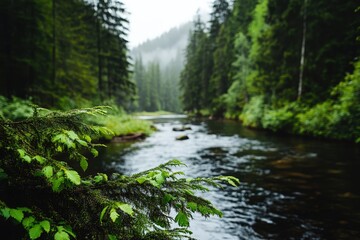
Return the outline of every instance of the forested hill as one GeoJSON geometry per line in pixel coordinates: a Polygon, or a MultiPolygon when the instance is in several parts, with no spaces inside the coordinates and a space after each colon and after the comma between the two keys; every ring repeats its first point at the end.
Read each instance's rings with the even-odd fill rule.
{"type": "Polygon", "coordinates": [[[133,109],[140,111],[157,111],[162,110],[174,112],[182,112],[180,101],[179,82],[179,78],[184,62],[184,53],[192,23],[190,22],[171,29],[160,36],[152,40],[148,40],[144,43],[132,49],[131,54],[134,61],[134,68],[133,81],[137,84],[138,100],[133,109]]]}
{"type": "Polygon", "coordinates": [[[199,16],[196,20],[186,50],[186,63],[181,75],[182,101],[186,111],[230,118],[239,119],[247,126],[329,138],[360,140],[360,87],[359,32],[360,20],[359,2],[355,0],[344,1],[340,0],[293,0],[289,1],[271,0],[235,0],[232,4],[226,0],[213,0],[210,26],[207,28],[199,16]]]}
{"type": "MultiPolygon", "coordinates": [[[[146,64],[150,61],[158,60],[161,65],[167,65],[170,61],[178,56],[179,52],[183,53],[184,50],[187,44],[188,38],[189,33],[192,26],[192,22],[189,22],[173,28],[153,39],[148,40],[138,46],[134,47],[131,51],[131,55],[136,58],[141,55],[144,64],[146,64]]],[[[179,54],[182,56],[184,54],[179,54]]]]}

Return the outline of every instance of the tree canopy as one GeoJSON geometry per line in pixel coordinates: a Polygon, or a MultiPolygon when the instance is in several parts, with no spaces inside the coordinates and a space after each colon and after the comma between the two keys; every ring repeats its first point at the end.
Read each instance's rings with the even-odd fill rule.
{"type": "MultiPolygon", "coordinates": [[[[202,110],[213,116],[239,119],[247,126],[266,128],[271,130],[338,138],[355,139],[360,137],[359,130],[355,130],[357,138],[352,133],[352,124],[358,124],[355,119],[358,114],[357,110],[345,114],[335,113],[337,109],[330,109],[330,102],[335,101],[333,93],[339,86],[347,82],[347,74],[357,75],[356,70],[359,54],[359,7],[357,2],[296,0],[287,1],[273,0],[250,1],[246,0],[236,0],[232,3],[225,1],[214,1],[209,27],[200,29],[198,20],[194,21],[194,30],[189,38],[185,66],[181,75],[184,110],[196,113],[202,110]],[[334,113],[334,119],[329,120],[338,123],[319,134],[311,130],[305,131],[307,122],[312,120],[302,117],[320,107],[334,113]],[[347,133],[342,133],[341,137],[332,132],[340,122],[346,123],[347,133]],[[195,44],[199,39],[200,30],[202,34],[202,44],[195,44]],[[197,101],[205,95],[206,101],[197,101]]],[[[358,96],[352,99],[354,106],[359,103],[358,96]]],[[[325,124],[326,120],[316,120],[317,124],[325,124]]]]}

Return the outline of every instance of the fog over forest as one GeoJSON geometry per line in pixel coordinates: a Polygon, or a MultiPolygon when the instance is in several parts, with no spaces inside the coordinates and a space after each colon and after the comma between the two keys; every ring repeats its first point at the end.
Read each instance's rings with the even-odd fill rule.
{"type": "Polygon", "coordinates": [[[171,61],[180,56],[183,60],[184,50],[187,44],[189,33],[192,26],[191,21],[182,25],[175,27],[164,33],[160,36],[156,38],[145,42],[136,47],[131,50],[131,56],[134,58],[138,58],[141,54],[142,60],[145,65],[152,61],[158,61],[161,66],[164,67],[171,61]]]}

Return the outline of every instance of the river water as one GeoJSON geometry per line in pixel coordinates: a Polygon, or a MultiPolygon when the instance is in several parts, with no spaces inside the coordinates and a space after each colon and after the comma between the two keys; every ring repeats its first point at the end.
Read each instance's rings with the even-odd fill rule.
{"type": "Polygon", "coordinates": [[[103,152],[97,167],[106,172],[119,172],[125,174],[131,174],[148,169],[175,158],[185,163],[188,168],[182,169],[189,177],[203,176],[230,175],[239,178],[241,183],[238,188],[227,186],[223,189],[216,189],[203,195],[225,214],[223,218],[214,217],[206,219],[196,215],[190,226],[194,237],[201,240],[250,239],[360,239],[360,151],[359,146],[349,143],[314,140],[290,136],[280,136],[266,132],[250,130],[242,127],[240,123],[231,121],[195,120],[189,119],[184,116],[164,116],[157,119],[151,119],[158,131],[143,141],[132,143],[112,143],[103,152]],[[172,131],[173,127],[180,127],[185,125],[192,129],[182,133],[172,131]],[[190,139],[178,142],[175,137],[186,133],[190,139]]]}

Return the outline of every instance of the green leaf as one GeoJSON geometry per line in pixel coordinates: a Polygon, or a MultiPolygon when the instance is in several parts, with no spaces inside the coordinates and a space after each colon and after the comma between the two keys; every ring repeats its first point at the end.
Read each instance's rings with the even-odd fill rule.
{"type": "Polygon", "coordinates": [[[119,208],[124,212],[131,216],[133,216],[134,212],[131,205],[124,203],[118,203],[116,204],[118,208],[119,208]]]}
{"type": "Polygon", "coordinates": [[[47,177],[45,178],[51,178],[53,175],[53,167],[51,166],[45,166],[42,170],[43,174],[47,177]]]}
{"type": "Polygon", "coordinates": [[[24,218],[22,222],[22,226],[23,225],[25,229],[29,229],[32,225],[33,227],[33,224],[35,220],[35,218],[31,216],[30,217],[24,218]]]}
{"type": "Polygon", "coordinates": [[[119,215],[113,207],[110,211],[110,217],[113,222],[115,222],[119,216],[119,215]]]}
{"type": "Polygon", "coordinates": [[[227,180],[229,184],[235,187],[237,187],[237,186],[234,181],[233,181],[230,179],[227,180]]]}
{"type": "Polygon", "coordinates": [[[52,182],[52,190],[55,192],[59,192],[61,189],[61,187],[65,179],[64,177],[60,177],[56,179],[52,182]]]}
{"type": "Polygon", "coordinates": [[[84,141],[80,139],[75,140],[81,145],[85,147],[89,146],[88,145],[87,142],[84,141]]]}
{"type": "Polygon", "coordinates": [[[93,178],[93,179],[95,182],[96,183],[102,182],[104,180],[102,176],[98,175],[93,178]]]}
{"type": "Polygon", "coordinates": [[[97,129],[101,135],[106,136],[110,136],[108,135],[113,136],[116,134],[114,132],[109,129],[105,127],[98,127],[97,129]]]}
{"type": "Polygon", "coordinates": [[[17,149],[18,152],[20,156],[20,158],[23,158],[25,155],[25,150],[21,149],[17,149]]]}
{"type": "Polygon", "coordinates": [[[181,211],[176,215],[175,220],[178,224],[179,226],[184,227],[189,227],[189,221],[188,216],[183,212],[181,211]]]}
{"type": "Polygon", "coordinates": [[[86,171],[88,167],[88,163],[86,159],[81,159],[80,161],[80,165],[84,172],[86,171]]]}
{"type": "Polygon", "coordinates": [[[111,240],[117,240],[117,237],[113,235],[109,234],[108,235],[108,239],[111,240]]]}
{"type": "Polygon", "coordinates": [[[84,135],[83,137],[85,140],[86,141],[89,143],[91,143],[91,139],[92,140],[90,136],[88,135],[84,135]]]}
{"type": "Polygon", "coordinates": [[[71,129],[70,131],[66,131],[67,134],[71,140],[75,140],[79,139],[78,135],[73,131],[71,129]]]}
{"type": "Polygon", "coordinates": [[[62,134],[59,134],[55,136],[52,138],[52,142],[60,142],[65,143],[67,138],[66,135],[61,133],[62,134]]]}
{"type": "Polygon", "coordinates": [[[215,214],[222,218],[223,217],[223,213],[219,210],[215,208],[214,207],[213,214],[215,214]]]}
{"type": "Polygon", "coordinates": [[[106,174],[102,173],[97,173],[99,174],[92,179],[96,182],[94,183],[99,183],[103,181],[108,181],[108,176],[106,174]]]}
{"type": "Polygon", "coordinates": [[[23,160],[29,163],[31,163],[32,160],[31,159],[28,155],[24,155],[26,156],[22,157],[23,160]]]}
{"type": "Polygon", "coordinates": [[[239,179],[235,177],[231,176],[220,176],[217,178],[223,181],[226,181],[231,185],[235,187],[237,187],[240,183],[239,179]]]}
{"type": "Polygon", "coordinates": [[[143,177],[136,178],[136,181],[141,184],[145,182],[147,179],[148,178],[141,176],[143,177]]]}
{"type": "Polygon", "coordinates": [[[197,204],[194,202],[188,202],[187,204],[187,208],[189,208],[192,212],[193,210],[193,212],[197,210],[197,204]]]}
{"type": "Polygon", "coordinates": [[[10,216],[10,209],[8,208],[5,208],[1,209],[1,215],[6,219],[8,219],[10,216]]]}
{"type": "Polygon", "coordinates": [[[46,159],[38,155],[32,158],[34,159],[40,163],[41,164],[45,163],[46,161],[46,159]]]}
{"type": "Polygon", "coordinates": [[[59,231],[55,234],[54,239],[57,240],[70,240],[70,238],[69,234],[63,231],[59,231]]]}
{"type": "Polygon", "coordinates": [[[186,166],[186,164],[185,164],[179,160],[175,159],[171,160],[164,164],[164,165],[175,166],[186,166]]]}
{"type": "Polygon", "coordinates": [[[81,181],[81,179],[79,175],[76,171],[72,170],[66,170],[65,173],[66,177],[73,183],[76,185],[80,185],[81,181]]]}
{"type": "Polygon", "coordinates": [[[22,211],[17,209],[10,209],[10,216],[17,220],[19,222],[21,222],[24,217],[24,215],[22,211]]]}
{"type": "Polygon", "coordinates": [[[46,220],[42,221],[41,220],[40,224],[44,230],[48,233],[50,232],[50,222],[46,220]]]}
{"type": "Polygon", "coordinates": [[[162,173],[158,173],[155,177],[156,182],[160,185],[165,182],[165,178],[162,173]]]}
{"type": "Polygon", "coordinates": [[[59,146],[61,145],[57,146],[56,151],[58,152],[62,152],[63,150],[61,146],[59,146]]]}
{"type": "Polygon", "coordinates": [[[37,224],[33,226],[29,231],[30,240],[31,239],[36,239],[40,237],[43,231],[43,230],[40,224],[37,224]]]}
{"type": "Polygon", "coordinates": [[[163,198],[163,203],[166,204],[173,200],[177,199],[176,198],[170,194],[165,194],[163,198]]]}
{"type": "Polygon", "coordinates": [[[43,167],[42,171],[46,178],[51,178],[54,174],[54,170],[52,166],[47,166],[43,167]]]}
{"type": "Polygon", "coordinates": [[[94,157],[97,157],[98,155],[98,151],[94,148],[93,148],[90,150],[94,157]]]}
{"type": "Polygon", "coordinates": [[[108,209],[108,206],[107,206],[103,208],[100,215],[100,223],[102,223],[102,220],[105,214],[107,209],[108,209]]]}
{"type": "Polygon", "coordinates": [[[67,140],[65,144],[67,145],[68,149],[72,149],[71,148],[75,149],[76,148],[76,144],[71,140],[68,140],[68,142],[67,140]]]}
{"type": "Polygon", "coordinates": [[[73,232],[71,227],[66,225],[65,227],[64,225],[64,231],[65,231],[71,236],[76,239],[76,236],[74,232],[73,232]]]}
{"type": "Polygon", "coordinates": [[[160,184],[156,181],[151,179],[150,178],[149,183],[155,187],[160,188],[160,184]]]}

